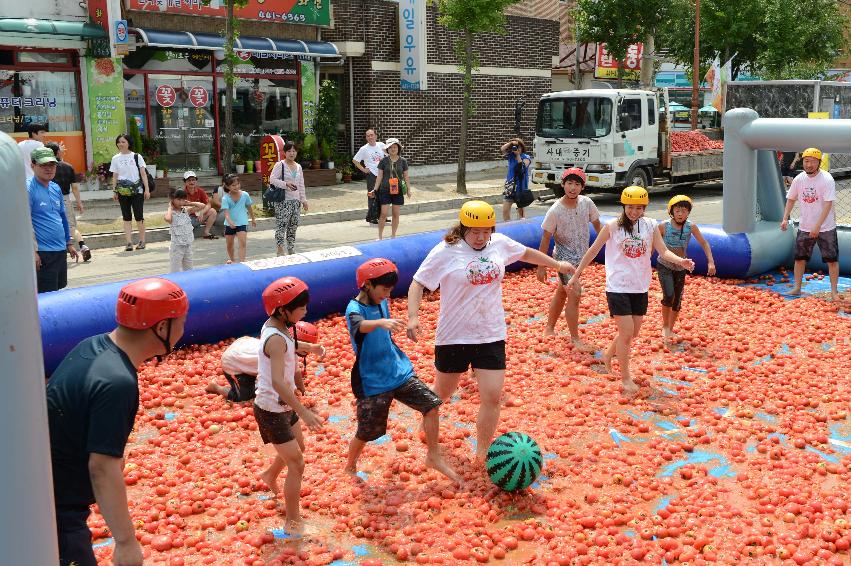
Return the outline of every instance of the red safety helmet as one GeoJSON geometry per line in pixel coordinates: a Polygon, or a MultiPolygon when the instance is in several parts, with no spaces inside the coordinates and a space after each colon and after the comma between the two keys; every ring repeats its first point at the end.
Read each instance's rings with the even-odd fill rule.
{"type": "Polygon", "coordinates": [[[587,181],[586,174],[584,170],[576,167],[572,167],[564,171],[562,178],[562,185],[570,175],[574,175],[580,178],[584,187],[587,181]]]}
{"type": "Polygon", "coordinates": [[[357,285],[359,289],[363,287],[367,281],[377,278],[389,273],[394,272],[399,273],[395,264],[389,260],[382,258],[374,258],[367,261],[358,267],[356,274],[357,285]]]}
{"type": "Polygon", "coordinates": [[[173,282],[162,278],[153,277],[143,279],[129,283],[122,288],[119,294],[116,306],[116,321],[120,326],[140,330],[150,328],[162,320],[179,318],[188,312],[189,304],[188,298],[182,288],[173,282]]]}
{"type": "Polygon", "coordinates": [[[302,293],[308,290],[308,286],[298,278],[286,276],[279,279],[270,284],[262,293],[262,300],[266,313],[270,316],[275,312],[277,308],[286,306],[302,293]]]}
{"type": "Polygon", "coordinates": [[[319,330],[314,324],[304,321],[300,321],[296,323],[295,330],[295,335],[296,339],[303,342],[315,344],[319,342],[319,330]]]}

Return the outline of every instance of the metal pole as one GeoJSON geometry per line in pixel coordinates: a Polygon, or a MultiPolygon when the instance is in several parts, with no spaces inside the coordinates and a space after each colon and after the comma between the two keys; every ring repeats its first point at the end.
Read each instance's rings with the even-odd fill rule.
{"type": "Polygon", "coordinates": [[[349,126],[350,134],[350,152],[353,157],[355,153],[355,119],[354,92],[353,69],[353,60],[351,56],[347,58],[349,63],[348,69],[349,81],[349,102],[350,122],[349,126]]]}
{"type": "Polygon", "coordinates": [[[0,224],[0,241],[5,242],[4,267],[0,272],[0,365],[4,370],[4,391],[0,413],[0,453],[5,458],[0,468],[0,508],[3,514],[0,541],[3,564],[58,564],[58,555],[49,446],[41,333],[39,324],[32,230],[21,155],[15,142],[6,133],[0,133],[0,176],[6,183],[5,197],[7,209],[17,211],[0,224]]]}
{"type": "Polygon", "coordinates": [[[696,0],[695,25],[695,41],[693,66],[692,87],[691,130],[697,130],[698,110],[699,106],[698,99],[699,86],[701,78],[699,75],[700,31],[700,0],[696,0]]]}

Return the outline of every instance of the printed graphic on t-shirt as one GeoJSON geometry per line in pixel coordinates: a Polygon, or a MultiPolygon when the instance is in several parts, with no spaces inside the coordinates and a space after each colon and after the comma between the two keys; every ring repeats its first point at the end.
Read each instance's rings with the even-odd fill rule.
{"type": "Polygon", "coordinates": [[[499,267],[492,261],[486,257],[480,257],[467,264],[466,271],[468,281],[473,285],[487,285],[499,279],[500,271],[499,267]]]}
{"type": "Polygon", "coordinates": [[[801,192],[801,198],[804,203],[811,204],[817,202],[818,198],[818,194],[815,187],[804,187],[801,192]]]}
{"type": "Polygon", "coordinates": [[[639,237],[635,235],[630,235],[622,241],[621,246],[622,252],[624,256],[633,259],[641,257],[647,250],[647,243],[639,237]]]}

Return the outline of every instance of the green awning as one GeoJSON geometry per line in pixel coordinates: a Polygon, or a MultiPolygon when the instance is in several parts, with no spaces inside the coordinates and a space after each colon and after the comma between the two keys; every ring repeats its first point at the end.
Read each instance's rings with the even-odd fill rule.
{"type": "Polygon", "coordinates": [[[88,22],[15,18],[0,18],[0,32],[27,34],[41,34],[67,36],[83,38],[107,38],[108,34],[105,30],[95,24],[88,22]]]}

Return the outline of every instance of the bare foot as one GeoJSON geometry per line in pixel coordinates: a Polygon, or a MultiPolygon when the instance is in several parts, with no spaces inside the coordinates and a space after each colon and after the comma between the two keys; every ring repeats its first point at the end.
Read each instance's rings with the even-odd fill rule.
{"type": "Polygon", "coordinates": [[[630,397],[634,396],[638,393],[639,389],[638,385],[631,379],[622,379],[622,386],[623,392],[625,396],[630,397]]]}
{"type": "Polygon", "coordinates": [[[674,339],[675,335],[671,329],[667,327],[663,327],[663,338],[666,342],[674,339]]]}
{"type": "Polygon", "coordinates": [[[594,352],[594,347],[584,342],[578,337],[572,337],[571,341],[573,345],[578,351],[585,352],[594,352]]]}
{"type": "Polygon", "coordinates": [[[273,494],[278,495],[280,491],[277,481],[277,477],[272,476],[269,469],[267,469],[259,474],[259,477],[266,485],[272,492],[273,494]]]}
{"type": "Polygon", "coordinates": [[[801,288],[799,287],[795,287],[786,294],[791,295],[796,295],[796,296],[801,294],[801,288]]]}
{"type": "Polygon", "coordinates": [[[830,302],[838,302],[842,299],[839,293],[831,293],[831,298],[827,300],[830,302]]]}
{"type": "Polygon", "coordinates": [[[297,540],[304,538],[306,534],[306,526],[302,520],[294,521],[287,520],[283,529],[288,539],[297,540]]]}
{"type": "Polygon", "coordinates": [[[425,466],[441,473],[454,482],[458,487],[462,487],[463,483],[462,479],[446,461],[442,457],[439,453],[434,455],[428,454],[425,461],[425,466]]]}
{"type": "Polygon", "coordinates": [[[483,469],[486,467],[487,453],[487,448],[483,451],[477,449],[474,461],[473,463],[475,467],[483,469]]]}
{"type": "Polygon", "coordinates": [[[360,480],[361,478],[357,475],[358,471],[356,467],[352,467],[346,466],[343,471],[348,475],[355,479],[356,479],[360,480]]]}
{"type": "Polygon", "coordinates": [[[604,352],[602,355],[601,359],[604,365],[606,371],[601,373],[608,373],[606,374],[612,373],[612,368],[611,363],[613,358],[604,352]]]}
{"type": "Polygon", "coordinates": [[[229,389],[222,386],[218,384],[214,381],[211,381],[205,389],[205,392],[214,394],[225,395],[229,392],[229,389]]]}
{"type": "Polygon", "coordinates": [[[546,337],[556,336],[555,329],[551,327],[550,327],[546,327],[543,334],[546,337]]]}

